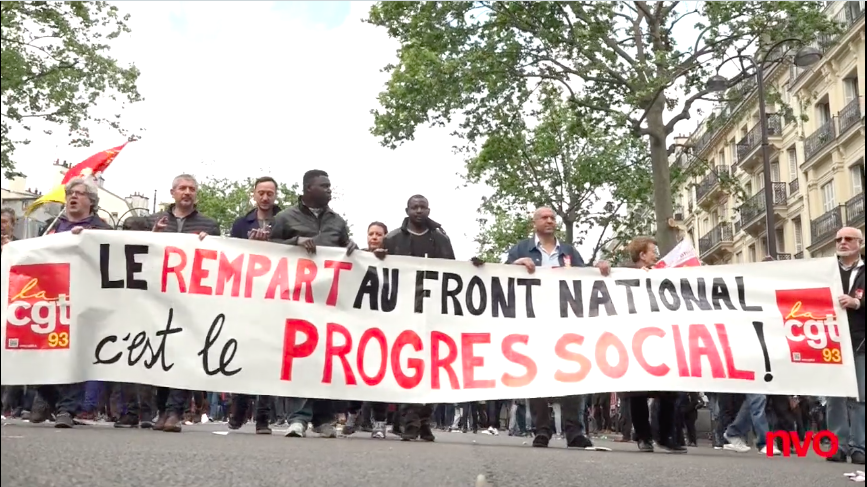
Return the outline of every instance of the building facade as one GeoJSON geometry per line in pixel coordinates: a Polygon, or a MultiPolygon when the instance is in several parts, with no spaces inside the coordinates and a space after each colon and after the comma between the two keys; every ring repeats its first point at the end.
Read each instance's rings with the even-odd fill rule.
{"type": "MultiPolygon", "coordinates": [[[[805,69],[786,63],[779,63],[765,71],[766,92],[776,91],[791,111],[767,103],[767,120],[777,255],[781,260],[834,255],[834,236],[839,227],[852,226],[865,230],[864,194],[865,161],[864,91],[865,63],[864,2],[827,2],[826,12],[844,25],[845,33],[833,39],[822,39],[814,45],[824,54],[821,61],[805,69]]],[[[696,244],[702,260],[708,264],[759,262],[768,254],[762,149],[755,78],[735,88],[742,96],[736,105],[720,108],[689,137],[677,140],[675,145],[687,147],[671,151],[671,164],[701,169],[675,198],[675,216],[696,244]]]]}

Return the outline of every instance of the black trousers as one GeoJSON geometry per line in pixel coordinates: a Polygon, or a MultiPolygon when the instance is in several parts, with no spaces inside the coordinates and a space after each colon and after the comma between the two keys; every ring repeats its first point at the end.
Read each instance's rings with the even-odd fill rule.
{"type": "Polygon", "coordinates": [[[584,424],[582,420],[583,410],[583,402],[579,396],[567,396],[551,400],[548,398],[535,398],[529,400],[531,413],[534,419],[536,434],[550,438],[553,436],[554,430],[552,423],[551,412],[548,406],[548,402],[556,402],[560,404],[563,424],[563,430],[567,440],[567,444],[572,442],[577,437],[585,435],[584,424]]]}
{"type": "MultiPolygon", "coordinates": [[[[651,442],[654,438],[653,430],[651,427],[650,409],[648,405],[649,396],[643,395],[633,394],[630,399],[630,408],[633,426],[639,441],[644,441],[651,442]]],[[[674,434],[675,412],[676,393],[670,393],[664,392],[654,394],[656,403],[658,408],[658,416],[659,440],[662,442],[669,442],[674,434]]]]}
{"type": "Polygon", "coordinates": [[[111,399],[122,405],[126,414],[137,417],[141,420],[146,421],[151,421],[154,416],[152,394],[153,396],[153,387],[148,385],[127,383],[111,383],[111,399]]]}
{"type": "Polygon", "coordinates": [[[631,405],[631,398],[627,395],[621,395],[620,402],[618,428],[619,432],[627,439],[631,439],[633,425],[632,427],[631,405]]]}
{"type": "Polygon", "coordinates": [[[252,402],[255,400],[256,402],[255,420],[257,424],[268,424],[271,413],[271,403],[274,399],[270,396],[254,396],[243,394],[232,394],[232,400],[233,404],[232,411],[232,419],[242,421],[246,421],[246,416],[252,402]]]}
{"type": "Polygon", "coordinates": [[[503,405],[507,403],[507,401],[495,400],[490,400],[486,402],[488,427],[491,427],[496,429],[500,429],[500,413],[502,409],[503,405]]]}
{"type": "Polygon", "coordinates": [[[401,404],[399,408],[399,414],[404,425],[419,423],[419,425],[424,425],[429,426],[433,410],[433,406],[428,404],[401,404]]]}

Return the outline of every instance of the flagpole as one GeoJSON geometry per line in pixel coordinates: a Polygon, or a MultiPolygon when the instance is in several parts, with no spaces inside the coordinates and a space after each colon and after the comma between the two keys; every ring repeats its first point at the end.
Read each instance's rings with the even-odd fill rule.
{"type": "Polygon", "coordinates": [[[44,231],[41,235],[46,235],[56,224],[59,220],[60,217],[64,214],[65,210],[65,205],[64,205],[59,213],[44,231]]]}

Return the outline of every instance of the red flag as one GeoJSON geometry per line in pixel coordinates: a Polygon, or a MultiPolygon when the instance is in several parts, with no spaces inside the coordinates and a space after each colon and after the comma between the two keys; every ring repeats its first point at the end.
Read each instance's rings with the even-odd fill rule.
{"type": "Polygon", "coordinates": [[[94,177],[105,171],[123,148],[129,143],[127,142],[120,146],[97,153],[80,163],[74,166],[67,171],[61,184],[65,185],[71,180],[77,177],[90,176],[94,177]]]}

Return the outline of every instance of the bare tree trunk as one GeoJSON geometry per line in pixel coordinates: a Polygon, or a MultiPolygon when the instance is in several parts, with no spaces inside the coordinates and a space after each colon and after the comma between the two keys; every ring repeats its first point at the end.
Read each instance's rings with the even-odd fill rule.
{"type": "Polygon", "coordinates": [[[563,221],[565,228],[565,239],[570,245],[574,245],[574,227],[575,223],[571,221],[563,219],[565,220],[563,221]]]}
{"type": "Polygon", "coordinates": [[[663,103],[664,97],[660,97],[649,110],[647,117],[648,128],[652,134],[649,138],[654,192],[654,205],[657,231],[656,236],[660,253],[664,255],[674,248],[677,242],[677,231],[669,227],[668,222],[669,218],[673,216],[672,193],[669,163],[666,143],[665,124],[663,118],[663,103]]]}

